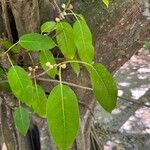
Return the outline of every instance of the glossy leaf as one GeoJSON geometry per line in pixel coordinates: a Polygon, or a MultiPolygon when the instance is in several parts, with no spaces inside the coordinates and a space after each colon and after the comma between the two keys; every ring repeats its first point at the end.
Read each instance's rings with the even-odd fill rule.
{"type": "Polygon", "coordinates": [[[32,102],[32,95],[33,90],[32,81],[29,77],[26,71],[22,68],[18,66],[13,66],[9,69],[8,76],[8,81],[12,91],[15,96],[20,100],[26,104],[30,106],[31,106],[32,102]]]}
{"type": "Polygon", "coordinates": [[[29,128],[30,122],[29,118],[29,114],[27,110],[21,107],[18,107],[15,111],[13,115],[14,120],[15,124],[16,127],[21,134],[25,136],[26,135],[29,128]]]}
{"type": "Polygon", "coordinates": [[[79,112],[78,107],[77,98],[75,94],[68,86],[64,85],[57,85],[51,92],[48,98],[47,109],[48,126],[51,133],[53,137],[55,144],[62,150],[66,150],[70,148],[74,141],[78,131],[79,125],[79,112]]]}
{"type": "Polygon", "coordinates": [[[56,45],[53,40],[49,37],[45,35],[43,35],[36,33],[28,33],[30,34],[26,34],[20,37],[19,40],[19,44],[24,48],[31,51],[37,51],[41,50],[50,49],[54,48],[56,45]]]}
{"type": "Polygon", "coordinates": [[[59,22],[57,25],[56,32],[57,36],[56,37],[57,42],[60,49],[64,56],[67,58],[73,59],[75,54],[76,50],[75,44],[73,38],[73,30],[70,24],[66,22],[59,22]]]}
{"type": "Polygon", "coordinates": [[[116,107],[117,93],[117,88],[116,84],[108,70],[101,64],[95,64],[91,70],[90,75],[91,80],[94,94],[97,100],[100,104],[106,111],[110,112],[116,107]]]}
{"type": "Polygon", "coordinates": [[[84,19],[77,20],[74,24],[73,27],[74,35],[74,39],[76,46],[77,47],[79,56],[81,60],[89,63],[93,63],[92,62],[94,55],[94,48],[92,44],[92,36],[89,28],[86,23],[84,19]]]}
{"type": "Polygon", "coordinates": [[[47,21],[49,22],[45,22],[43,25],[42,23],[41,30],[42,33],[49,32],[53,31],[55,28],[56,23],[53,21],[47,21]]]}
{"type": "Polygon", "coordinates": [[[50,68],[46,66],[46,63],[49,62],[53,65],[56,64],[55,58],[54,57],[52,53],[50,53],[52,52],[48,50],[44,50],[40,52],[40,63],[42,67],[47,73],[50,77],[54,78],[57,73],[58,75],[58,71],[57,68],[54,68],[48,71],[46,71],[50,68]]]}
{"type": "Polygon", "coordinates": [[[32,108],[35,110],[33,111],[39,115],[39,116],[44,117],[46,116],[46,108],[47,98],[44,91],[39,85],[35,85],[33,95],[33,100],[32,98],[33,103],[32,104],[32,108]]]}

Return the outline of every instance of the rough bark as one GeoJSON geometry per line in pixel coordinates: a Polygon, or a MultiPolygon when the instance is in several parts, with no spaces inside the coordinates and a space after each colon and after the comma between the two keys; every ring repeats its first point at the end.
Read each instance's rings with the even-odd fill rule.
{"type": "MultiPolygon", "coordinates": [[[[89,0],[78,2],[73,1],[76,10],[85,16],[86,19],[91,28],[93,35],[93,40],[95,47],[95,62],[100,62],[106,65],[108,69],[112,72],[114,72],[130,58],[144,43],[138,41],[145,41],[148,37],[147,32],[149,29],[147,28],[148,24],[146,18],[142,14],[144,7],[144,0],[124,0],[114,0],[108,9],[105,8],[99,0],[89,0]]],[[[11,9],[13,14],[17,30],[19,35],[29,32],[38,31],[39,27],[39,24],[50,19],[54,19],[58,14],[58,9],[55,4],[53,0],[30,0],[26,1],[22,0],[21,1],[15,0],[10,0],[11,9]]],[[[92,119],[92,115],[89,109],[85,106],[81,106],[80,110],[81,118],[81,129],[73,148],[75,150],[90,150],[91,146],[90,137],[91,123],[92,119]]],[[[76,75],[71,72],[70,68],[63,71],[63,79],[66,81],[85,86],[90,87],[89,78],[87,73],[83,68],[79,77],[77,79],[76,75]]],[[[93,95],[90,91],[78,89],[74,89],[80,100],[90,107],[92,111],[96,105],[95,103],[93,95]]],[[[45,90],[48,90],[52,86],[48,83],[42,82],[44,83],[39,82],[45,86],[45,90]]],[[[61,0],[57,0],[58,4],[62,2],[61,0]]]]}
{"type": "Polygon", "coordinates": [[[29,1],[21,0],[10,0],[10,4],[13,15],[15,20],[16,26],[18,33],[19,36],[25,33],[30,32],[37,32],[39,28],[39,21],[40,23],[39,16],[39,8],[38,1],[36,0],[27,0],[29,1]]]}

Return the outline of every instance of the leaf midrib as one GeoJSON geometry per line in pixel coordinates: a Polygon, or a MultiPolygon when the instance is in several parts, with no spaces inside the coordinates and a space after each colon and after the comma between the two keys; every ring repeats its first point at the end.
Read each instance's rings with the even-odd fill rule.
{"type": "Polygon", "coordinates": [[[80,28],[82,39],[84,47],[84,50],[86,46],[85,45],[85,41],[82,28],[80,21],[78,20],[80,28]]]}
{"type": "MultiPolygon", "coordinates": [[[[62,83],[60,83],[61,97],[61,103],[62,107],[60,108],[62,108],[63,116],[63,132],[64,130],[63,135],[64,133],[63,137],[65,138],[65,134],[66,124],[65,112],[64,107],[64,100],[63,87],[62,83]]],[[[66,142],[66,139],[65,140],[66,142]]]]}
{"type": "MultiPolygon", "coordinates": [[[[69,51],[67,41],[68,41],[65,33],[64,30],[62,23],[60,23],[61,27],[62,27],[62,31],[64,35],[65,40],[65,44],[67,48],[66,48],[69,53],[68,49],[69,51]]],[[[66,54],[65,53],[65,55],[66,55],[66,54]]]]}
{"type": "Polygon", "coordinates": [[[20,79],[16,70],[15,71],[15,66],[12,66],[18,79],[19,79],[19,83],[20,83],[22,89],[24,89],[20,79]]]}

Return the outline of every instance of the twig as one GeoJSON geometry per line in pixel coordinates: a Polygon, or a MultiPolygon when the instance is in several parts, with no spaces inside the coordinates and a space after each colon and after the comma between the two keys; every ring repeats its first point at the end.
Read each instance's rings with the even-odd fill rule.
{"type": "MultiPolygon", "coordinates": [[[[83,86],[68,82],[64,81],[62,81],[62,83],[70,86],[82,89],[92,91],[94,90],[92,88],[83,86]]],[[[117,96],[119,99],[127,101],[133,103],[140,105],[142,105],[146,107],[150,108],[150,105],[149,105],[135,101],[124,97],[118,96],[117,96]]],[[[35,76],[38,77],[36,79],[40,81],[48,82],[59,83],[59,81],[54,79],[48,79],[35,76]]],[[[6,80],[1,80],[0,83],[5,83],[9,81],[6,80]]]]}
{"type": "MultiPolygon", "coordinates": [[[[64,81],[62,81],[62,83],[70,86],[80,88],[86,90],[88,90],[92,91],[92,88],[82,86],[72,83],[64,81]]],[[[39,77],[35,79],[42,81],[49,82],[59,83],[59,81],[54,79],[48,79],[39,77]]]]}
{"type": "MultiPolygon", "coordinates": [[[[70,86],[80,88],[86,90],[93,91],[93,89],[92,88],[83,86],[68,82],[64,81],[62,81],[62,83],[70,86]]],[[[60,83],[59,82],[58,80],[51,79],[41,78],[37,78],[37,80],[48,82],[60,83]]],[[[141,105],[141,103],[127,98],[119,96],[117,96],[119,99],[128,101],[129,102],[135,103],[139,105],[141,105]]],[[[142,102],[143,106],[150,108],[150,105],[144,104],[142,102]]]]}

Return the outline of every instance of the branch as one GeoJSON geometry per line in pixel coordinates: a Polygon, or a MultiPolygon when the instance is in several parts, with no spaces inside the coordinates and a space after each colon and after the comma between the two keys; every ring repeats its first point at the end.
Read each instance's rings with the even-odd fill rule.
{"type": "MultiPolygon", "coordinates": [[[[83,86],[68,82],[64,81],[62,81],[62,83],[73,87],[80,88],[86,90],[93,91],[93,89],[92,88],[83,86]]],[[[59,83],[59,81],[57,80],[52,79],[40,78],[41,77],[37,78],[37,80],[42,81],[48,82],[59,83]]],[[[119,96],[117,96],[119,99],[134,103],[140,105],[141,105],[141,103],[127,98],[119,96]]],[[[150,105],[144,104],[142,103],[143,106],[150,108],[150,105]]]]}
{"type": "MultiPolygon", "coordinates": [[[[83,86],[68,82],[64,81],[62,81],[62,83],[70,86],[82,89],[92,91],[94,90],[92,88],[83,86]]],[[[146,107],[150,108],[150,105],[145,104],[142,102],[143,103],[135,101],[124,97],[118,96],[117,96],[119,99],[124,100],[129,102],[134,103],[138,105],[142,105],[146,107]]],[[[59,81],[54,79],[48,79],[39,77],[35,78],[40,81],[48,82],[59,83],[59,81]]],[[[0,83],[4,83],[9,82],[7,80],[4,80],[0,81],[0,83]]],[[[80,104],[82,103],[80,102],[79,102],[80,104]]]]}
{"type": "MultiPolygon", "coordinates": [[[[72,83],[64,81],[62,81],[62,83],[73,87],[80,88],[86,90],[92,91],[92,88],[86,87],[72,83]]],[[[38,79],[36,80],[48,82],[59,83],[59,81],[54,79],[48,79],[39,77],[35,79],[38,79]]]]}

